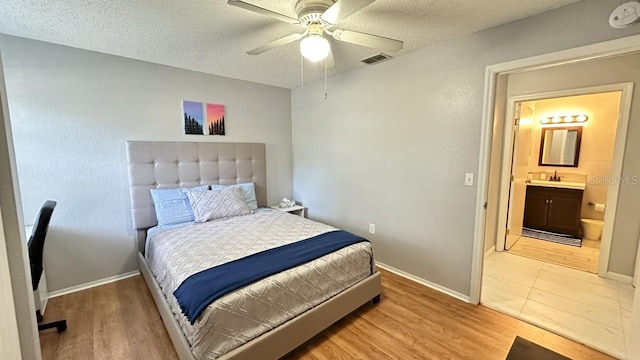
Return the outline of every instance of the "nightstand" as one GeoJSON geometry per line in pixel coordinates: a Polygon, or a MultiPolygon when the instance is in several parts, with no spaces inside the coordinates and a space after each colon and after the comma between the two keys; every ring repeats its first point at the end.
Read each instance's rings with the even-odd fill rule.
{"type": "Polygon", "coordinates": [[[299,205],[295,205],[290,207],[283,208],[278,205],[272,205],[274,206],[270,206],[270,208],[277,210],[286,212],[303,217],[303,218],[306,217],[306,211],[305,207],[299,205]]]}

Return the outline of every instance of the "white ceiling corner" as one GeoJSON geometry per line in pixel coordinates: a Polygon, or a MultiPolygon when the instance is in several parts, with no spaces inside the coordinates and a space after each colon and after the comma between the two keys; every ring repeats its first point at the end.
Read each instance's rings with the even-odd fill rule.
{"type": "MultiPolygon", "coordinates": [[[[239,79],[289,88],[298,87],[301,83],[299,46],[298,41],[253,57],[244,53],[249,50],[280,37],[300,31],[299,27],[227,5],[225,0],[105,0],[0,0],[0,33],[7,34],[197,71],[239,79]]],[[[369,33],[404,41],[404,49],[393,55],[398,56],[409,52],[573,3],[580,0],[378,0],[338,24],[342,28],[369,33]]],[[[331,44],[335,55],[337,66],[330,74],[342,73],[365,65],[360,60],[380,52],[375,50],[332,40],[331,44]]],[[[295,0],[246,0],[250,3],[295,17],[295,0]]],[[[323,76],[322,66],[306,64],[305,69],[305,83],[319,79],[323,76]]]]}

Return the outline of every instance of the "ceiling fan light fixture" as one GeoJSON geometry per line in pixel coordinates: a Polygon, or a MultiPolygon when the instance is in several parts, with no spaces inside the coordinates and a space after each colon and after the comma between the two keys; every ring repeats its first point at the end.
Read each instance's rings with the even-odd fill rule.
{"type": "Polygon", "coordinates": [[[300,50],[302,55],[307,59],[313,62],[317,62],[323,60],[328,56],[330,49],[330,45],[327,39],[318,34],[311,34],[303,39],[300,43],[300,50]]]}

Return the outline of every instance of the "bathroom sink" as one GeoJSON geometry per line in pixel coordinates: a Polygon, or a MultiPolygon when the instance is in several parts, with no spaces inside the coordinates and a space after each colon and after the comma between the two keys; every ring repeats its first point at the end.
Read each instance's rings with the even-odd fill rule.
{"type": "Polygon", "coordinates": [[[559,181],[539,180],[530,180],[530,185],[535,186],[551,187],[560,188],[573,189],[584,190],[586,187],[586,183],[578,182],[559,181]]]}

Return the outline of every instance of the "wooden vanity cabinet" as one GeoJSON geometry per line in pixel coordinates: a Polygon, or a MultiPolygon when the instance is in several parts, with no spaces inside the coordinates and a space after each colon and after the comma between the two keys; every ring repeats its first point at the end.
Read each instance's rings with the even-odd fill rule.
{"type": "Polygon", "coordinates": [[[582,202],[583,190],[558,188],[553,187],[533,186],[528,185],[526,191],[524,218],[523,226],[528,228],[570,235],[578,237],[581,236],[580,217],[582,202]]]}

